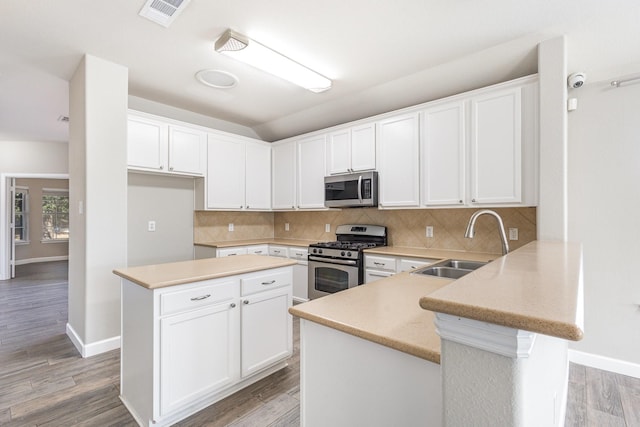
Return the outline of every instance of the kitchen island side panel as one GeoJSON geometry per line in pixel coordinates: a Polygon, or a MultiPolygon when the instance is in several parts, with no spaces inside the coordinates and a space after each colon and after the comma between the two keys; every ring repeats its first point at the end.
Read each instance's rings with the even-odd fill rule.
{"type": "Polygon", "coordinates": [[[416,426],[442,426],[442,399],[440,365],[301,318],[300,322],[301,390],[301,425],[305,427],[342,426],[366,425],[370,427],[395,425],[407,427],[416,426]]]}

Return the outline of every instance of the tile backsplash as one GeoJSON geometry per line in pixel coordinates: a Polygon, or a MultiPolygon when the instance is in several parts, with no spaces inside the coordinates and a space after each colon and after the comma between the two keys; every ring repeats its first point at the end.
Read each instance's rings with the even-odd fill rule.
{"type": "MultiPolygon", "coordinates": [[[[262,212],[226,212],[196,211],[194,221],[194,241],[198,243],[221,241],[270,238],[302,239],[321,241],[335,240],[335,230],[337,225],[350,223],[383,225],[387,227],[389,244],[397,246],[472,251],[478,252],[501,253],[501,244],[496,220],[487,216],[480,217],[476,224],[476,233],[474,239],[466,239],[464,235],[469,218],[477,209],[425,209],[403,210],[381,210],[373,208],[320,211],[262,212]],[[426,238],[426,226],[433,226],[433,237],[426,238]],[[228,223],[234,223],[234,232],[228,232],[228,223]],[[325,232],[326,223],[330,225],[330,232],[325,232]],[[285,231],[285,223],[289,223],[289,231],[285,231]]],[[[510,249],[516,249],[536,239],[536,208],[500,208],[495,210],[503,219],[507,235],[509,228],[518,228],[518,241],[509,241],[510,249]]]]}

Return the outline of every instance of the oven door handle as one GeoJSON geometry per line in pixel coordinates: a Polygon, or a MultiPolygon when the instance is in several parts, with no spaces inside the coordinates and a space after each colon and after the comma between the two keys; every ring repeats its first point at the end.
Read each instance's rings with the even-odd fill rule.
{"type": "Polygon", "coordinates": [[[358,198],[360,203],[362,203],[362,176],[361,174],[358,178],[358,198]]]}
{"type": "Polygon", "coordinates": [[[345,260],[329,258],[325,258],[317,257],[310,255],[309,254],[308,259],[310,261],[320,262],[326,264],[338,264],[343,265],[354,266],[358,265],[356,260],[345,260]]]}

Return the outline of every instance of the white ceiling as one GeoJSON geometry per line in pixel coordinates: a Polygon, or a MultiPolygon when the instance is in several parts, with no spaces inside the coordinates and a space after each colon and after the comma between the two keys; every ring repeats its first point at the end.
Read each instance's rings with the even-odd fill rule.
{"type": "MultiPolygon", "coordinates": [[[[132,95],[250,127],[268,142],[537,72],[537,42],[565,33],[569,52],[569,72],[581,70],[592,76],[621,66],[640,73],[640,3],[636,0],[475,0],[347,0],[302,1],[298,0],[193,0],[168,29],[137,15],[145,0],[88,1],[84,0],[4,0],[0,1],[0,140],[67,140],[67,125],[56,120],[68,112],[67,83],[85,52],[129,67],[129,90],[132,95]],[[335,81],[331,90],[317,95],[216,53],[212,44],[225,29],[232,28],[324,74],[335,81]],[[235,88],[223,90],[202,86],[193,75],[203,68],[216,68],[233,73],[241,80],[235,88]]],[[[602,79],[620,77],[600,75],[602,79]]]]}

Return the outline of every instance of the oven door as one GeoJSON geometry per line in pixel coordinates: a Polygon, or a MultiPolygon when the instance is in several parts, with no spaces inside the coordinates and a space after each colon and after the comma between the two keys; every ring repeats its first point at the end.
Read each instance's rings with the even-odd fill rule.
{"type": "Polygon", "coordinates": [[[309,279],[308,298],[314,299],[347,289],[358,285],[358,271],[359,273],[358,261],[354,260],[327,260],[327,259],[309,256],[308,270],[309,272],[309,279]]]}

